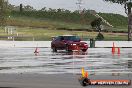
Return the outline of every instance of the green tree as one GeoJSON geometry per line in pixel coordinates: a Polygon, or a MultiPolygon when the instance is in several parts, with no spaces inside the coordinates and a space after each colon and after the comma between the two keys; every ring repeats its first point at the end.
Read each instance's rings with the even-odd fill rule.
{"type": "Polygon", "coordinates": [[[7,2],[9,1],[5,0],[0,0],[0,26],[5,26],[6,24],[5,20],[6,21],[5,17],[6,19],[7,13],[7,2]]]}
{"type": "Polygon", "coordinates": [[[39,11],[46,11],[46,7],[44,7],[39,11]]]}
{"type": "Polygon", "coordinates": [[[128,16],[128,41],[130,41],[132,36],[131,37],[132,29],[132,14],[131,10],[132,6],[132,0],[104,0],[104,1],[116,3],[120,4],[124,4],[125,12],[128,16]]]}
{"type": "Polygon", "coordinates": [[[98,40],[103,40],[104,38],[103,34],[99,32],[95,39],[98,40]]]}
{"type": "Polygon", "coordinates": [[[98,18],[93,21],[91,23],[92,28],[94,28],[95,26],[96,30],[99,30],[97,31],[101,32],[101,25],[102,19],[100,18],[98,18]]]}
{"type": "Polygon", "coordinates": [[[24,10],[27,11],[31,11],[35,10],[32,6],[28,5],[26,6],[24,6],[24,10]]]}

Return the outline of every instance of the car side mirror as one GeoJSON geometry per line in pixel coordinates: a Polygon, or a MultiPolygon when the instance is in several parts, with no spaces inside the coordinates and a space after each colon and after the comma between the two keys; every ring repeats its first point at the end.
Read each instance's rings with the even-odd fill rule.
{"type": "Polygon", "coordinates": [[[53,36],[52,36],[52,41],[57,37],[53,36]]]}

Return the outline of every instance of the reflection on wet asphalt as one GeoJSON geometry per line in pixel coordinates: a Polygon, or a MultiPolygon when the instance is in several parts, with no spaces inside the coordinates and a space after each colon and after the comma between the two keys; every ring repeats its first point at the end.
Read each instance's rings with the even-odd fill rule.
{"type": "Polygon", "coordinates": [[[51,52],[53,51],[49,48],[39,48],[40,53],[36,56],[34,53],[35,48],[1,48],[0,55],[0,73],[31,73],[29,72],[36,73],[49,74],[72,73],[80,73],[80,69],[83,67],[87,70],[92,73],[110,73],[114,72],[124,73],[132,73],[132,49],[130,48],[121,48],[121,53],[120,55],[116,54],[113,55],[111,52],[111,48],[89,48],[87,52],[74,52],[58,51],[57,53],[51,52]]]}

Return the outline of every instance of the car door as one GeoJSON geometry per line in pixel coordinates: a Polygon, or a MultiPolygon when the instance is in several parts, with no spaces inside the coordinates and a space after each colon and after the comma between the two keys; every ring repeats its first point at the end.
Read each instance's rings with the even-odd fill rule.
{"type": "Polygon", "coordinates": [[[63,49],[65,49],[65,43],[64,36],[60,36],[60,41],[58,41],[58,48],[63,49]]]}
{"type": "Polygon", "coordinates": [[[60,39],[61,41],[60,36],[59,36],[55,39],[54,44],[56,48],[59,48],[60,46],[60,39]]]}

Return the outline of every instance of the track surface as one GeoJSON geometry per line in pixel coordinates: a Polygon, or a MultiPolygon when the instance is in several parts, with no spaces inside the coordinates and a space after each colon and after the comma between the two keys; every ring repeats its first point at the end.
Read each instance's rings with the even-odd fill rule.
{"type": "MultiPolygon", "coordinates": [[[[78,81],[79,75],[77,75],[81,73],[81,68],[84,67],[89,73],[89,78],[92,79],[128,79],[132,80],[132,53],[132,49],[130,48],[125,48],[121,49],[121,54],[116,53],[113,55],[110,48],[91,48],[86,52],[85,53],[81,52],[73,52],[59,51],[55,53],[49,48],[38,48],[39,54],[36,55],[34,54],[35,48],[1,48],[0,54],[0,88],[82,88],[78,81]]],[[[132,88],[131,84],[130,86],[88,86],[91,88],[132,88]]]]}
{"type": "Polygon", "coordinates": [[[90,49],[86,52],[73,52],[59,51],[55,53],[49,48],[38,48],[38,52],[40,52],[36,55],[34,54],[35,48],[2,48],[0,52],[0,73],[32,73],[51,74],[56,74],[71,73],[76,74],[80,73],[81,68],[83,67],[92,74],[100,74],[105,73],[109,74],[114,73],[131,74],[132,72],[132,48],[122,48],[120,52],[122,54],[117,54],[117,52],[113,55],[111,52],[111,48],[88,48],[90,49]]]}

